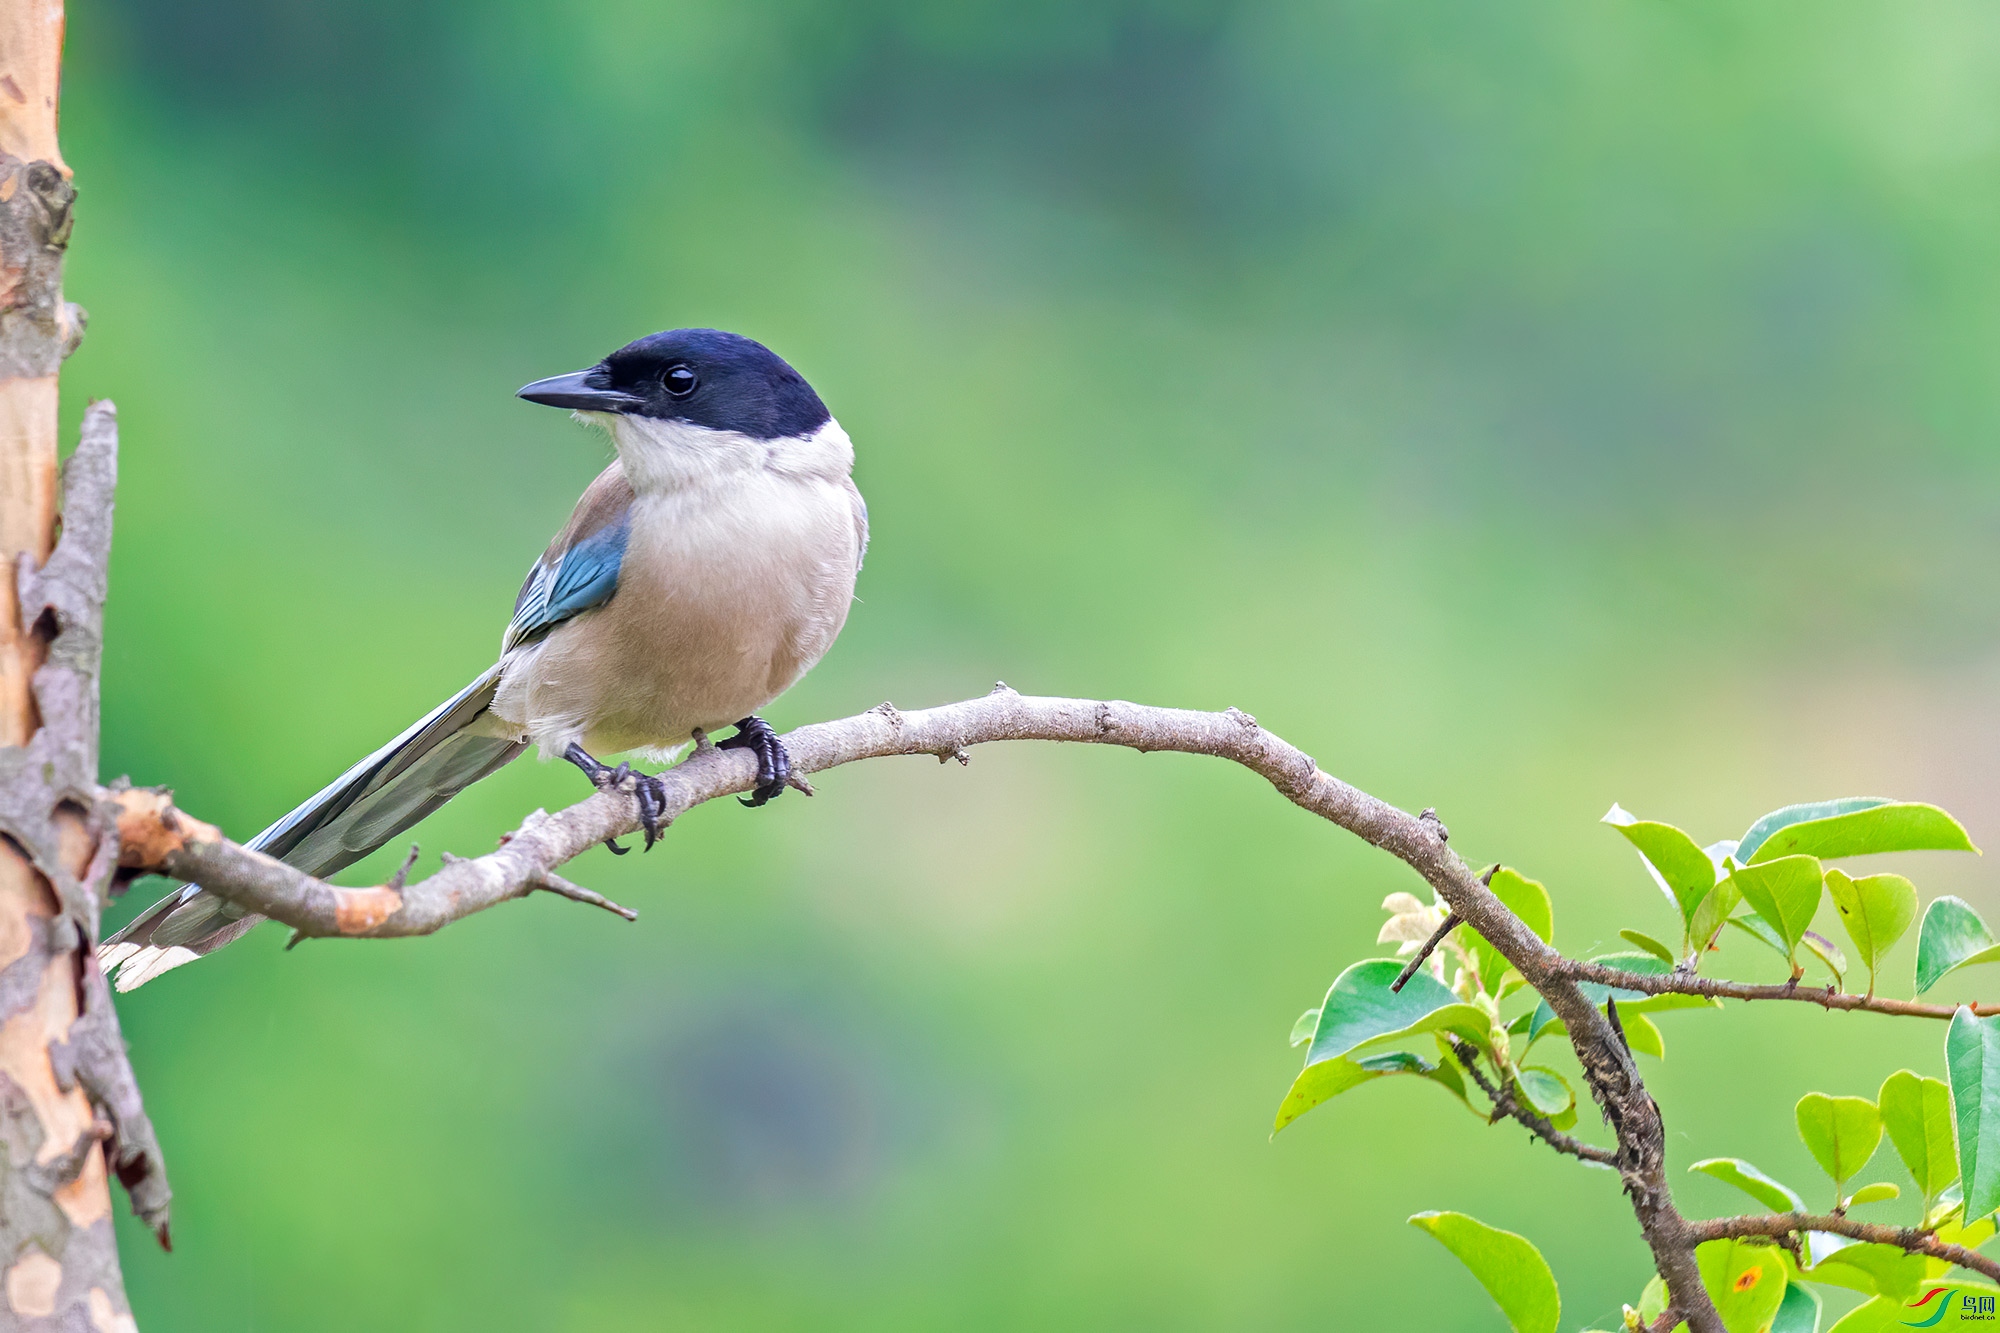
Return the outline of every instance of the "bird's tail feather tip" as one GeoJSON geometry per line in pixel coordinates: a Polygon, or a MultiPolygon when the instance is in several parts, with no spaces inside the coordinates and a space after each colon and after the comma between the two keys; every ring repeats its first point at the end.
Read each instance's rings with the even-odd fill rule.
{"type": "Polygon", "coordinates": [[[118,968],[142,948],[138,943],[113,941],[99,945],[97,956],[100,970],[108,975],[118,968]]]}
{"type": "Polygon", "coordinates": [[[204,956],[192,949],[180,946],[157,947],[122,944],[114,947],[99,960],[107,974],[117,969],[113,984],[116,991],[123,993],[129,992],[164,973],[204,956]]]}

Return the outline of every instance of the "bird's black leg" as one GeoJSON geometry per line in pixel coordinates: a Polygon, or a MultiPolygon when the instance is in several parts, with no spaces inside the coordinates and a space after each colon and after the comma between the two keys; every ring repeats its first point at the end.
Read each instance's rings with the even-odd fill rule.
{"type": "MultiPolygon", "coordinates": [[[[577,766],[599,790],[625,790],[629,778],[645,836],[644,846],[647,851],[658,841],[663,829],[662,817],[665,809],[665,784],[661,778],[637,772],[623,762],[614,769],[593,757],[577,743],[572,743],[565,751],[564,758],[577,766]]],[[[614,854],[623,855],[628,849],[619,845],[612,839],[606,839],[605,844],[614,854]]]]}
{"type": "Polygon", "coordinates": [[[752,807],[761,806],[783,792],[790,777],[791,759],[774,729],[762,719],[753,715],[736,722],[737,732],[729,738],[717,743],[719,749],[748,748],[754,751],[758,760],[757,783],[750,797],[742,799],[742,804],[752,807]]]}

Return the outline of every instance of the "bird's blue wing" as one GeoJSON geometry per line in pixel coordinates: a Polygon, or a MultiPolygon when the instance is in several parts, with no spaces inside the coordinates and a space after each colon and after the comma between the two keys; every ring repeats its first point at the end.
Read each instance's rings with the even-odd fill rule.
{"type": "Polygon", "coordinates": [[[567,619],[610,600],[617,588],[620,570],[630,531],[629,507],[605,525],[579,537],[565,548],[544,555],[534,566],[520,592],[506,638],[508,647],[538,639],[567,619]]]}

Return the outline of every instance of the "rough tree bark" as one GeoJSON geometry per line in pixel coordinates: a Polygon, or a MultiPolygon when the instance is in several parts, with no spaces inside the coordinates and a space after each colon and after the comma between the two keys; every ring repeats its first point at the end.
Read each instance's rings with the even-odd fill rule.
{"type": "Polygon", "coordinates": [[[62,299],[61,271],[75,193],[56,145],[56,105],[64,11],[50,0],[0,0],[0,950],[0,1310],[7,1329],[134,1329],[118,1265],[107,1168],[126,1182],[138,1211],[166,1242],[168,1189],[94,952],[101,898],[117,862],[115,811],[97,785],[97,678],[115,460],[115,417],[107,403],[94,409],[69,472],[68,529],[57,544],[57,374],[81,335],[82,313],[62,299]]]}

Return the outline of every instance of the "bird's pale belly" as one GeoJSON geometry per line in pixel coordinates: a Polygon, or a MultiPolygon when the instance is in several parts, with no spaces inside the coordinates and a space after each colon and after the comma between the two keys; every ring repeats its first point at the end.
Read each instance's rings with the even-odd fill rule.
{"type": "Polygon", "coordinates": [[[667,512],[636,522],[613,602],[562,625],[507,672],[493,711],[518,724],[549,753],[559,754],[573,740],[595,755],[683,746],[695,730],[714,731],[756,712],[788,688],[825,653],[844,623],[854,586],[858,553],[851,504],[844,488],[792,484],[757,503],[707,511],[697,518],[667,512]]]}

